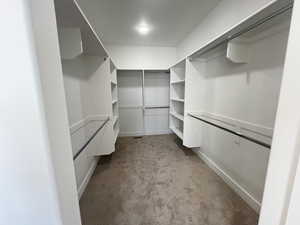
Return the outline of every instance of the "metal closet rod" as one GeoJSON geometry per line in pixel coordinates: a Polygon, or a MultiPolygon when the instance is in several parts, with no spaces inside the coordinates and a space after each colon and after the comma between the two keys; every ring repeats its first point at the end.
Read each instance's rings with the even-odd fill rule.
{"type": "Polygon", "coordinates": [[[106,124],[109,120],[109,118],[107,118],[104,122],[93,134],[88,140],[80,149],[73,157],[73,160],[77,160],[75,159],[85,150],[88,145],[95,137],[98,133],[106,124]]]}
{"type": "Polygon", "coordinates": [[[143,108],[148,109],[159,109],[162,108],[160,109],[167,108],[171,108],[168,106],[146,106],[143,108]]]}
{"type": "Polygon", "coordinates": [[[234,35],[229,35],[226,39],[202,52],[198,54],[196,52],[196,57],[191,57],[190,60],[191,60],[194,58],[196,58],[203,54],[204,54],[220,46],[225,43],[229,42],[229,41],[242,35],[256,28],[270,20],[277,16],[278,16],[284,13],[293,8],[293,1],[276,11],[270,15],[264,18],[263,18],[256,22],[250,25],[246,28],[238,32],[233,34],[234,35]]]}
{"type": "Polygon", "coordinates": [[[237,136],[252,142],[269,149],[271,148],[271,145],[268,144],[253,138],[242,134],[234,131],[230,129],[223,127],[219,125],[206,120],[198,117],[191,114],[188,115],[190,116],[205,123],[218,128],[222,130],[226,131],[237,136]]]}

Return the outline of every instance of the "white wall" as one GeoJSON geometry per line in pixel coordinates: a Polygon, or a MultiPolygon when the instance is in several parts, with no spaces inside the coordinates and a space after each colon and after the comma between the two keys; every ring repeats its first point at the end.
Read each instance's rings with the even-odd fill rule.
{"type": "Polygon", "coordinates": [[[177,49],[177,58],[178,60],[188,56],[195,51],[199,49],[215,38],[231,28],[267,4],[275,1],[273,0],[253,0],[249,1],[229,0],[222,0],[196,28],[183,40],[178,44],[177,49]]]}
{"type": "MultiPolygon", "coordinates": [[[[254,132],[252,135],[250,131],[242,130],[243,133],[247,132],[255,138],[270,143],[272,138],[265,138],[272,134],[272,130],[274,125],[283,70],[288,33],[288,23],[280,31],[275,33],[266,31],[265,33],[270,35],[261,35],[265,38],[255,40],[249,45],[250,53],[250,61],[246,64],[235,64],[226,59],[226,54],[222,51],[214,55],[207,61],[196,61],[188,62],[187,66],[186,99],[186,111],[199,111],[209,113],[215,115],[218,119],[229,118],[232,123],[246,127],[250,125],[254,132]],[[258,135],[259,132],[264,135],[258,135]]],[[[200,153],[202,157],[224,177],[229,181],[242,196],[246,200],[257,210],[259,209],[263,194],[266,171],[268,166],[269,150],[258,145],[230,134],[217,128],[198,122],[201,127],[201,146],[200,153]]]]}
{"type": "Polygon", "coordinates": [[[150,47],[144,46],[128,46],[108,45],[107,48],[119,69],[169,69],[170,65],[174,63],[176,59],[176,48],[170,47],[154,47],[148,46],[150,47]]]}
{"type": "Polygon", "coordinates": [[[60,203],[60,207],[63,224],[81,224],[79,209],[79,204],[77,196],[72,156],[70,145],[69,132],[68,128],[66,106],[61,64],[55,14],[54,2],[52,1],[43,2],[35,0],[31,1],[31,5],[35,43],[37,49],[39,70],[43,94],[43,98],[45,105],[45,110],[51,154],[54,164],[54,170],[57,178],[58,196],[60,203]]]}
{"type": "Polygon", "coordinates": [[[2,78],[0,92],[1,111],[0,124],[0,147],[1,151],[0,166],[0,189],[1,193],[0,210],[1,224],[22,225],[58,225],[69,224],[80,225],[80,219],[73,167],[71,157],[71,147],[68,135],[67,119],[62,80],[62,74],[59,59],[59,54],[53,1],[27,1],[14,0],[5,2],[1,15],[9,19],[0,21],[3,31],[7,34],[0,37],[2,43],[6,43],[2,47],[1,61],[5,62],[1,67],[2,78]],[[47,82],[47,87],[43,86],[47,82]]]}

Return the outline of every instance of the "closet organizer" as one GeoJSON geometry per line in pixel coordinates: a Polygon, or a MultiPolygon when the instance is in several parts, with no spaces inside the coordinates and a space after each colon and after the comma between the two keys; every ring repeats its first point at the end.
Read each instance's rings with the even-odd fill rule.
{"type": "Polygon", "coordinates": [[[291,15],[292,1],[276,1],[259,11],[206,44],[186,58],[180,60],[170,67],[170,128],[182,141],[185,146],[191,148],[245,200],[258,212],[262,198],[266,173],[271,145],[282,76],[291,15]]]}
{"type": "Polygon", "coordinates": [[[79,196],[82,194],[94,169],[97,164],[98,156],[110,154],[115,150],[115,143],[119,132],[118,109],[117,69],[111,58],[76,1],[70,0],[56,0],[55,3],[61,58],[69,123],[70,127],[70,137],[72,145],[74,165],[79,196]]]}
{"type": "Polygon", "coordinates": [[[165,134],[170,133],[168,120],[169,110],[169,85],[170,79],[168,70],[118,70],[117,80],[118,78],[119,99],[120,103],[119,107],[120,113],[120,136],[137,136],[146,135],[165,134]]]}

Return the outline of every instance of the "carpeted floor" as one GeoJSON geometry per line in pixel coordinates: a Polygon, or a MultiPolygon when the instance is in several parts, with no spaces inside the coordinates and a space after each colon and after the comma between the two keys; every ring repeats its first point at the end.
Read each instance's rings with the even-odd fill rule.
{"type": "Polygon", "coordinates": [[[83,225],[257,225],[258,215],[191,151],[178,145],[174,135],[161,135],[159,136],[146,136],[140,139],[128,138],[118,138],[116,152],[110,157],[102,158],[80,202],[83,225]]]}

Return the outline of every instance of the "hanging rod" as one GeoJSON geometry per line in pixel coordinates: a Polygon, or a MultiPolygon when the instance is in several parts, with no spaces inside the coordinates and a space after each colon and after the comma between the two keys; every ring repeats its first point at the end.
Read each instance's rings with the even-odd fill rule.
{"type": "MultiPolygon", "coordinates": [[[[196,52],[192,54],[193,55],[188,58],[191,60],[193,60],[193,58],[196,58],[203,54],[204,54],[228,42],[231,40],[236,38],[256,28],[270,20],[277,16],[278,16],[284,13],[293,8],[293,0],[286,5],[282,7],[268,16],[267,16],[248,26],[246,28],[239,31],[230,35],[226,34],[222,35],[227,37],[220,37],[220,39],[223,39],[224,38],[224,40],[220,40],[220,42],[216,44],[211,47],[208,47],[210,44],[211,46],[214,41],[218,41],[216,40],[215,40],[203,47],[202,50],[200,49],[198,53],[196,52]]],[[[230,33],[230,31],[226,32],[229,33],[230,33]]]]}
{"type": "Polygon", "coordinates": [[[73,160],[77,160],[75,159],[85,150],[88,145],[95,137],[98,133],[106,124],[110,119],[108,117],[101,125],[93,134],[87,141],[80,149],[73,157],[73,160]]]}
{"type": "Polygon", "coordinates": [[[160,109],[167,108],[171,108],[168,106],[147,106],[143,108],[146,109],[159,109],[162,108],[160,109]]]}
{"type": "Polygon", "coordinates": [[[192,117],[205,123],[218,128],[222,130],[226,131],[237,136],[245,139],[252,142],[269,149],[271,148],[271,145],[268,144],[261,141],[248,136],[242,134],[227,128],[221,126],[206,120],[193,115],[189,113],[188,115],[192,117]]]}
{"type": "Polygon", "coordinates": [[[228,41],[233,39],[241,35],[250,31],[272,19],[275,17],[280,15],[284,13],[293,8],[293,4],[292,2],[287,5],[281,8],[270,15],[256,22],[245,29],[232,35],[228,37],[228,41]]]}

